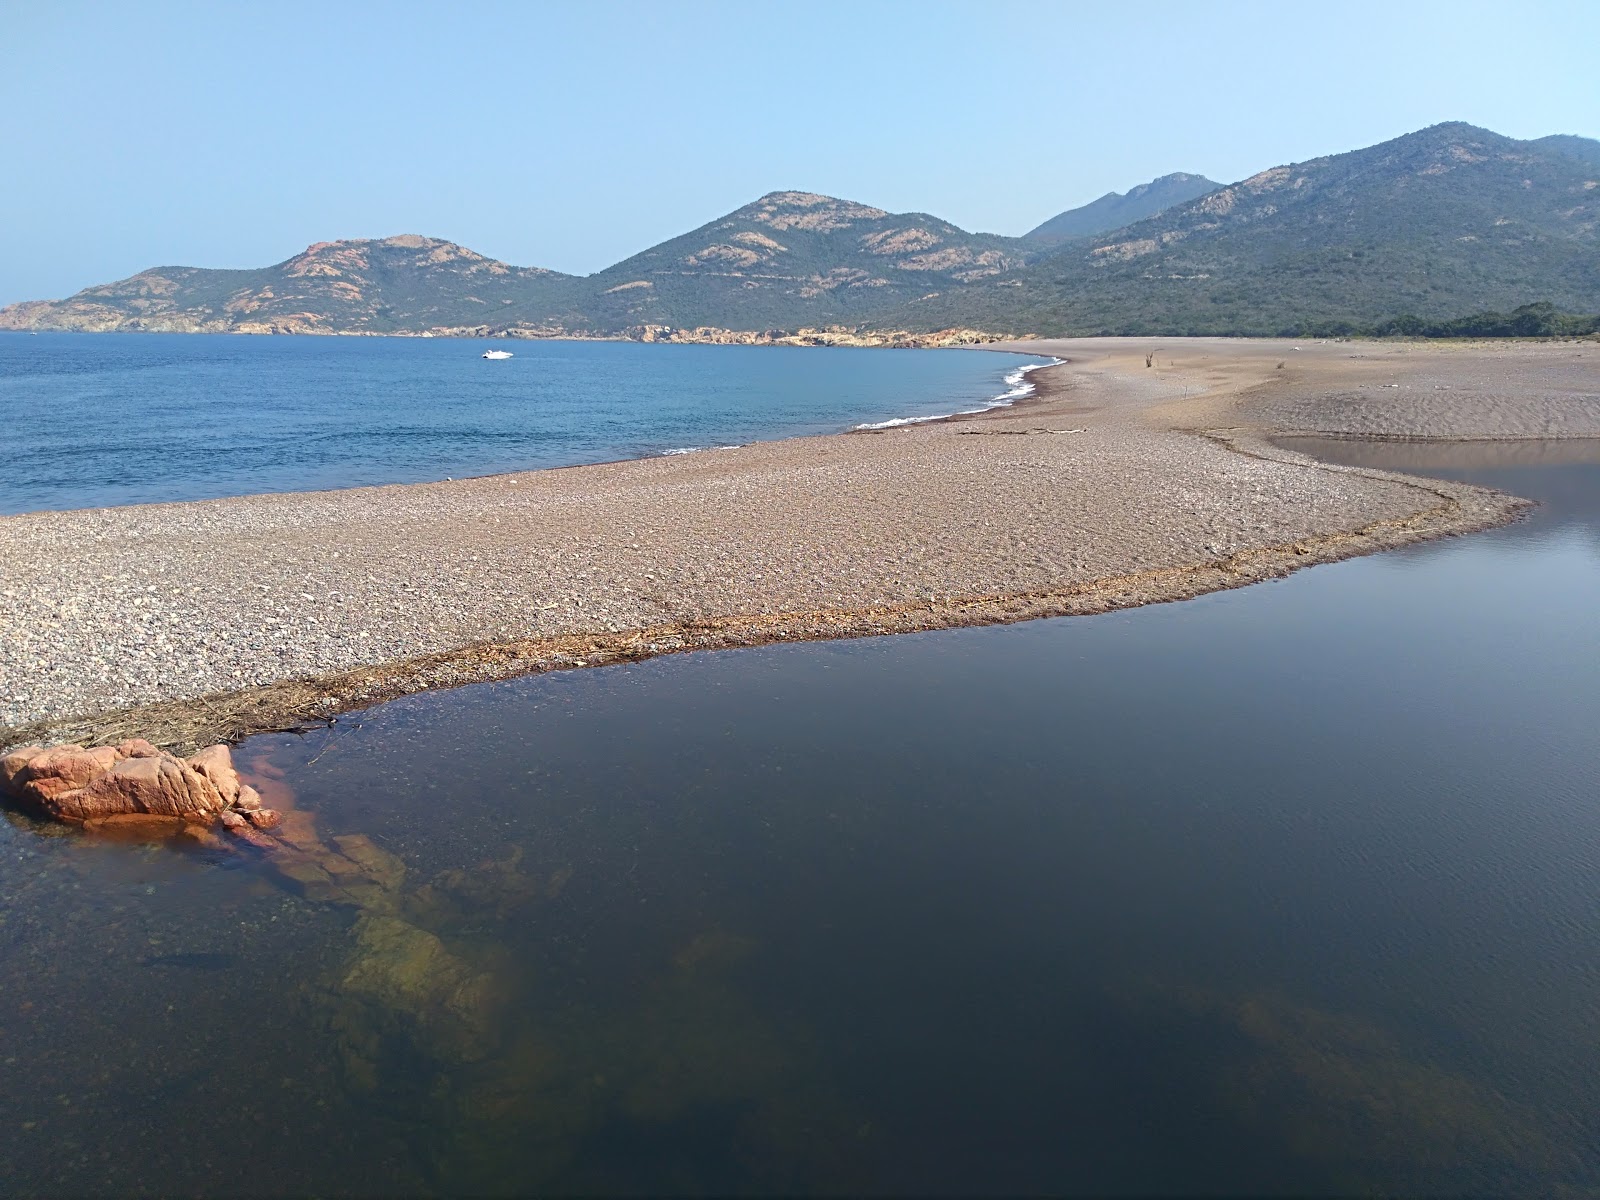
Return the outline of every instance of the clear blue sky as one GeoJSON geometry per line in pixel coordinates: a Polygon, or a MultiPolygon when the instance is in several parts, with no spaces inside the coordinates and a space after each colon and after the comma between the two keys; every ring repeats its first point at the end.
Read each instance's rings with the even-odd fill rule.
{"type": "Polygon", "coordinates": [[[613,4],[191,3],[0,0],[0,302],[56,297],[154,265],[257,266],[282,260],[314,240],[415,232],[448,238],[510,262],[587,273],[780,187],[822,191],[896,210],[930,211],[970,229],[1017,234],[1060,210],[1178,169],[1231,181],[1272,165],[1360,147],[1442,120],[1462,119],[1520,138],[1565,131],[1600,137],[1600,2],[1527,0],[1520,3],[1226,4],[685,3],[613,4]]]}

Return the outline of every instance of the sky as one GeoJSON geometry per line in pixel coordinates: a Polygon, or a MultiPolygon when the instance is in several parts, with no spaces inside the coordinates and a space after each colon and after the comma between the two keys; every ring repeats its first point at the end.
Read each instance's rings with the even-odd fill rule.
{"type": "Polygon", "coordinates": [[[508,262],[587,274],[780,188],[822,192],[898,211],[932,212],[967,229],[1017,235],[1064,209],[1180,169],[1229,183],[1267,167],[1366,146],[1444,120],[1464,120],[1517,138],[1564,132],[1600,137],[1600,4],[1592,0],[1427,3],[1078,5],[1063,3],[635,3],[193,3],[0,0],[0,303],[62,296],[160,264],[248,268],[282,261],[314,241],[411,233],[447,238],[508,262]]]}

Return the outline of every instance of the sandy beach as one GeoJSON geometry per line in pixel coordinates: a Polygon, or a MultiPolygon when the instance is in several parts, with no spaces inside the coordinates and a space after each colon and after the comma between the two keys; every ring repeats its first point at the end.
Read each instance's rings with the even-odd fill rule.
{"type": "Polygon", "coordinates": [[[1038,394],[1014,407],[948,421],[745,446],[737,449],[449,482],[0,517],[0,746],[39,738],[108,740],[133,733],[178,749],[331,716],[414,690],[693,649],[865,635],[1095,612],[1240,586],[1312,564],[1507,522],[1524,503],[1480,488],[1320,463],[1270,442],[1279,433],[1410,439],[1600,438],[1600,345],[1573,343],[1457,346],[1162,339],[1093,339],[1000,346],[1068,360],[1032,374],[1038,394]]]}

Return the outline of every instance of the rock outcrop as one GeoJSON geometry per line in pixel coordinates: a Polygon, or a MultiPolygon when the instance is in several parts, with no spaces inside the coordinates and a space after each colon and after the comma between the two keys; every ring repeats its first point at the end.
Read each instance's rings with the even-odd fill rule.
{"type": "Polygon", "coordinates": [[[242,785],[226,745],[209,746],[185,761],[137,738],[114,746],[86,747],[71,745],[21,747],[0,758],[0,792],[41,816],[83,826],[87,831],[130,833],[138,829],[156,836],[175,833],[185,824],[271,829],[278,817],[264,808],[256,791],[242,785]]]}

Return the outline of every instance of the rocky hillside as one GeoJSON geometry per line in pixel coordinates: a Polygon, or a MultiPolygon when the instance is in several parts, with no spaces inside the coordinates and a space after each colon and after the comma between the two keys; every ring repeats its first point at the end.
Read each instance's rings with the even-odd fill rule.
{"type": "Polygon", "coordinates": [[[1378,322],[1404,313],[1433,320],[1546,300],[1573,312],[1600,313],[1600,168],[1564,146],[1515,140],[1455,122],[1434,127],[1359,151],[1273,168],[1123,229],[1066,247],[1058,254],[965,294],[916,304],[884,318],[912,328],[938,328],[957,310],[968,325],[1075,333],[1288,333],[1378,322]]]}
{"type": "Polygon", "coordinates": [[[1406,314],[1429,326],[1486,310],[1512,311],[1537,300],[1574,313],[1600,313],[1600,143],[1567,134],[1521,142],[1456,122],[1354,152],[1272,168],[1223,188],[1199,176],[1173,175],[1056,217],[1024,239],[969,233],[927,214],[893,214],[855,202],[803,192],[777,192],[585,279],[497,262],[450,242],[415,236],[321,243],[277,266],[242,271],[162,267],[55,302],[31,302],[0,310],[0,329],[497,334],[894,344],[939,330],[963,342],[988,333],[1270,334],[1372,327],[1406,314]],[[1185,191],[1204,192],[1109,232],[1075,233],[1158,205],[1185,191]]]}
{"type": "Polygon", "coordinates": [[[447,241],[409,235],[380,239],[320,242],[281,264],[253,270],[218,270],[187,267],[156,267],[119,282],[89,288],[60,302],[30,302],[0,310],[0,329],[129,330],[183,332],[308,333],[353,332],[385,333],[505,323],[509,319],[550,319],[576,300],[577,278],[545,270],[509,266],[447,241]]]}
{"type": "Polygon", "coordinates": [[[877,313],[944,289],[959,288],[1021,266],[1031,257],[1018,240],[970,233],[924,214],[895,215],[844,199],[781,191],[587,278],[507,265],[446,241],[416,236],[320,243],[279,265],[245,272],[167,266],[84,291],[64,301],[27,303],[0,310],[0,329],[34,329],[316,333],[337,332],[638,336],[647,329],[792,330],[870,324],[877,313]]]}
{"type": "Polygon", "coordinates": [[[1111,192],[1086,205],[1060,213],[1024,235],[1022,241],[1040,249],[1057,247],[1066,242],[1108,232],[1158,214],[1177,205],[1197,198],[1223,186],[1203,176],[1179,172],[1167,175],[1130,189],[1127,193],[1111,192]]]}
{"type": "Polygon", "coordinates": [[[646,324],[756,329],[870,323],[879,312],[929,294],[960,289],[1024,265],[1033,255],[1016,239],[967,232],[927,214],[893,214],[851,201],[803,192],[774,192],[698,229],[653,247],[589,278],[593,288],[587,311],[598,325],[612,329],[646,324]]]}

